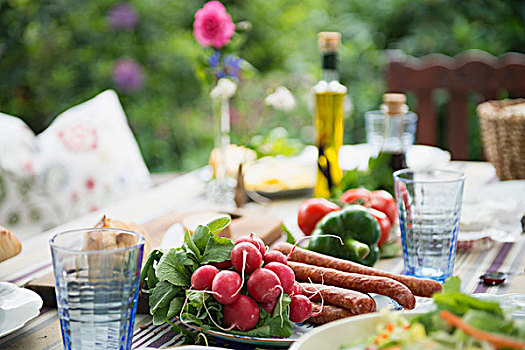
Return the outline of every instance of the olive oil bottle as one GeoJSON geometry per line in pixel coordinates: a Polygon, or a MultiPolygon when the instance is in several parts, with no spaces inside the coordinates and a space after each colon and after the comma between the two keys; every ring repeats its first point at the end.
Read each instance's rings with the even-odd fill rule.
{"type": "Polygon", "coordinates": [[[337,54],[340,44],[341,37],[340,33],[334,32],[322,32],[318,34],[319,46],[322,53],[322,80],[314,87],[315,99],[315,108],[314,115],[317,134],[316,140],[318,150],[317,179],[313,194],[317,197],[329,197],[333,187],[338,185],[342,179],[343,173],[339,165],[339,150],[343,142],[343,127],[344,119],[343,104],[347,89],[338,82],[339,78],[337,67],[337,54]]]}

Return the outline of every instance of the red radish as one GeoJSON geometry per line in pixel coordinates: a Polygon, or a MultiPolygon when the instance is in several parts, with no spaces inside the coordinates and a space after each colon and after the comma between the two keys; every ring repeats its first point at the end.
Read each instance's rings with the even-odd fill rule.
{"type": "Polygon", "coordinates": [[[228,270],[224,270],[217,273],[212,283],[212,288],[213,294],[216,300],[220,303],[224,305],[230,304],[234,302],[239,298],[241,285],[242,283],[241,278],[238,273],[228,270]]]}
{"type": "Polygon", "coordinates": [[[312,309],[312,304],[310,300],[306,296],[302,295],[295,295],[291,298],[289,318],[292,322],[299,323],[304,322],[311,315],[312,309]]]}
{"type": "Polygon", "coordinates": [[[211,265],[204,265],[195,270],[191,277],[191,285],[194,290],[207,290],[211,289],[213,280],[219,271],[217,268],[211,265]]]}
{"type": "Polygon", "coordinates": [[[263,267],[274,272],[278,277],[284,292],[284,293],[289,295],[291,294],[293,285],[295,281],[295,275],[292,269],[288,266],[279,262],[272,262],[263,267]]]}
{"type": "Polygon", "coordinates": [[[244,274],[250,274],[261,266],[262,260],[262,256],[260,252],[253,244],[246,242],[242,242],[234,246],[231,253],[231,261],[233,266],[237,271],[242,273],[244,268],[244,274]],[[246,254],[246,258],[242,257],[246,254]]]}
{"type": "Polygon", "coordinates": [[[223,318],[223,322],[226,327],[234,326],[233,328],[243,331],[247,331],[253,329],[259,318],[259,308],[253,299],[245,295],[240,295],[238,299],[234,303],[224,306],[222,310],[223,318]]]}
{"type": "Polygon", "coordinates": [[[266,303],[261,303],[259,304],[264,310],[270,314],[273,314],[273,310],[274,311],[277,304],[277,300],[279,299],[275,299],[271,301],[266,303]]]}
{"type": "Polygon", "coordinates": [[[278,262],[280,263],[287,264],[287,257],[281,252],[279,251],[274,250],[267,252],[264,256],[264,262],[267,264],[273,262],[278,262]]]}
{"type": "Polygon", "coordinates": [[[302,293],[302,289],[298,282],[296,281],[295,280],[292,287],[292,291],[290,295],[290,296],[297,295],[301,295],[302,293]]]}
{"type": "Polygon", "coordinates": [[[262,256],[264,257],[266,252],[265,247],[266,249],[264,242],[253,232],[248,235],[243,236],[236,240],[235,245],[244,242],[252,243],[254,246],[258,248],[262,256]]]}
{"type": "Polygon", "coordinates": [[[212,262],[211,264],[219,269],[226,269],[232,266],[231,260],[225,260],[227,261],[219,262],[212,262]]]}
{"type": "Polygon", "coordinates": [[[274,272],[268,269],[262,268],[257,270],[252,274],[248,280],[247,286],[249,295],[255,299],[258,302],[266,303],[276,299],[281,292],[282,287],[280,283],[279,278],[274,272]]]}

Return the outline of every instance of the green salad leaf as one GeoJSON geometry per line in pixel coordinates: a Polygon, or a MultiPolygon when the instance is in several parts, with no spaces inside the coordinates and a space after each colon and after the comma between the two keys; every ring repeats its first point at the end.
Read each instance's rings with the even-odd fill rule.
{"type": "Polygon", "coordinates": [[[463,316],[468,311],[472,309],[485,311],[495,315],[503,315],[503,311],[497,302],[479,299],[461,292],[461,281],[459,277],[454,276],[447,279],[442,288],[442,292],[437,293],[433,296],[434,302],[440,310],[447,310],[459,316],[463,316]]]}
{"type": "Polygon", "coordinates": [[[472,345],[480,342],[474,338],[469,336],[460,330],[453,327],[440,316],[440,312],[444,310],[448,311],[462,318],[465,323],[481,331],[519,339],[525,339],[525,321],[512,319],[509,314],[502,309],[498,302],[487,300],[482,300],[473,296],[462,293],[460,289],[461,285],[461,280],[457,277],[451,277],[444,283],[442,292],[434,294],[433,298],[437,309],[414,318],[411,323],[421,323],[424,327],[427,334],[433,339],[441,344],[455,344],[463,348],[467,348],[472,345]]]}

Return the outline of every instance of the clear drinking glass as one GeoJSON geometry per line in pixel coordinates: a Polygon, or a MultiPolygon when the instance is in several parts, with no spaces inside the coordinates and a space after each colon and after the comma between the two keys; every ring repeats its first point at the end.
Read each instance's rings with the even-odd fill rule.
{"type": "Polygon", "coordinates": [[[138,233],[119,229],[92,228],[69,231],[57,234],[50,241],[56,285],[57,304],[63,339],[64,349],[131,349],[134,322],[137,304],[141,266],[145,239],[138,233]]]}
{"type": "Polygon", "coordinates": [[[389,116],[379,110],[365,112],[365,123],[367,143],[373,146],[377,150],[384,149],[399,148],[398,145],[391,145],[391,143],[398,143],[399,130],[401,129],[403,148],[406,150],[414,144],[418,118],[416,114],[412,112],[408,112],[402,115],[389,116]]]}
{"type": "Polygon", "coordinates": [[[420,277],[431,278],[442,282],[453,273],[454,264],[459,226],[464,180],[463,174],[455,171],[430,169],[426,170],[415,170],[405,169],[394,172],[394,181],[396,198],[398,205],[405,270],[406,274],[420,277]]]}

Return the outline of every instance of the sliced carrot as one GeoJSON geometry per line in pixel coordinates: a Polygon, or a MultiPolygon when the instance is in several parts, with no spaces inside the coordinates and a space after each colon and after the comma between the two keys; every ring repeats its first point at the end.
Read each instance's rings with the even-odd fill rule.
{"type": "Polygon", "coordinates": [[[394,331],[395,327],[393,323],[389,322],[387,322],[385,327],[387,332],[392,333],[394,331]]]}
{"type": "Polygon", "coordinates": [[[473,337],[477,339],[486,341],[499,348],[525,349],[525,342],[522,342],[503,336],[480,330],[466,323],[459,317],[448,311],[444,310],[440,312],[440,317],[453,326],[458,328],[468,335],[473,337]]]}

